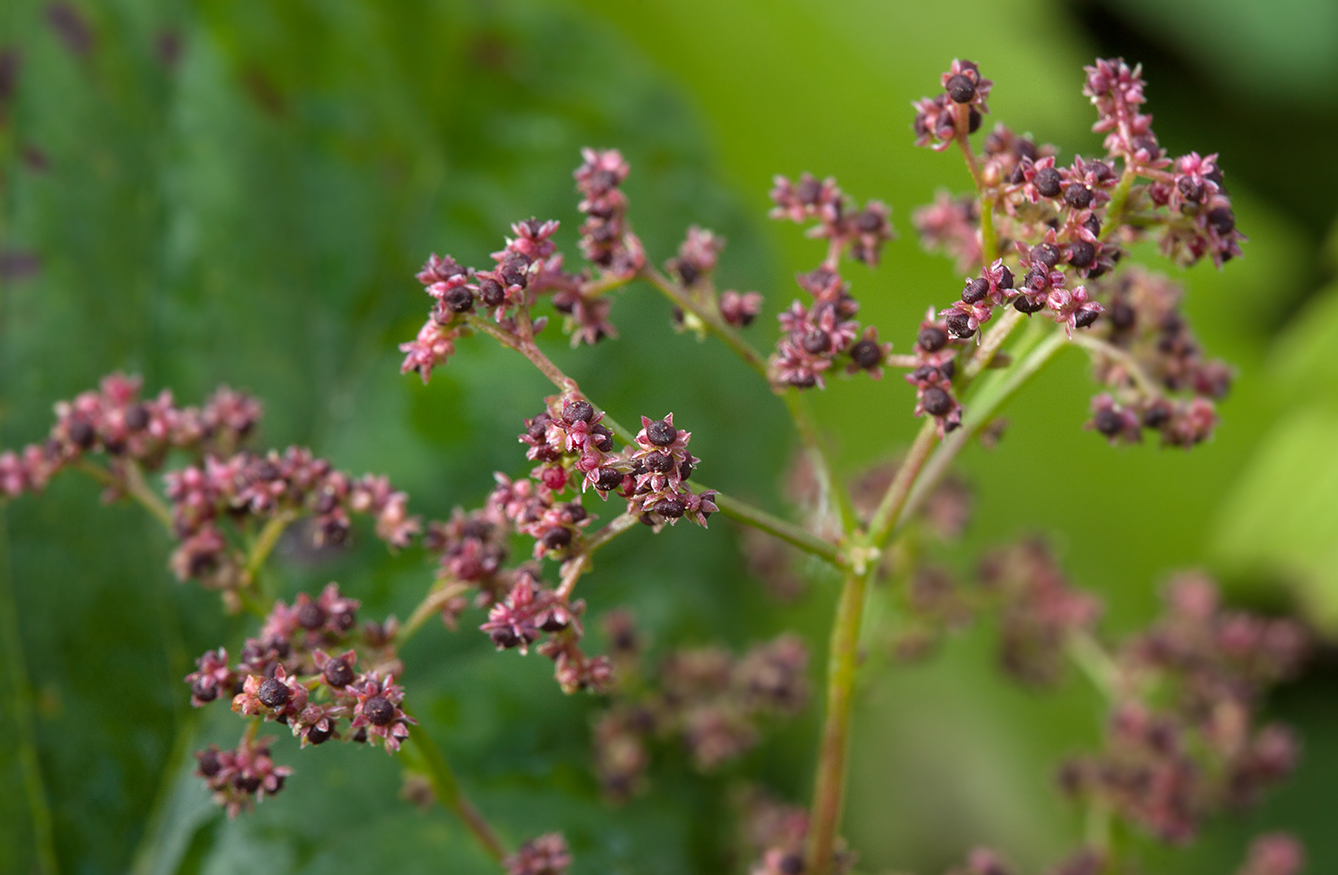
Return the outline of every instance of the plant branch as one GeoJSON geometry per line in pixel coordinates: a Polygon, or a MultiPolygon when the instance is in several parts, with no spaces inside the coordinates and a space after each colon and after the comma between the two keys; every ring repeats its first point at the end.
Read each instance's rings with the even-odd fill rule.
{"type": "Polygon", "coordinates": [[[770,381],[768,367],[764,358],[717,313],[703,308],[682,288],[652,266],[648,264],[640,271],[639,276],[658,289],[677,306],[701,320],[707,331],[720,339],[764,379],[770,381]]]}
{"type": "Polygon", "coordinates": [[[997,382],[984,386],[967,407],[961,427],[947,438],[928,461],[915,484],[908,499],[895,519],[889,521],[889,534],[896,533],[907,517],[917,509],[946,473],[947,469],[969,440],[985,426],[1003,404],[1009,399],[1039,371],[1068,340],[1062,329],[1057,328],[1028,354],[1002,374],[997,382]]]}
{"type": "Polygon", "coordinates": [[[15,737],[10,742],[15,749],[31,822],[36,872],[45,875],[55,875],[59,868],[54,838],[53,821],[37,751],[31,688],[27,670],[11,570],[6,512],[8,503],[0,501],[0,635],[7,643],[4,656],[7,663],[12,694],[11,704],[15,737]]]}
{"type": "Polygon", "coordinates": [[[122,468],[124,475],[120,476],[108,469],[83,459],[71,466],[112,490],[120,490],[138,502],[156,518],[172,534],[175,530],[172,513],[164,502],[147,485],[138,466],[134,462],[127,461],[122,468]]]}
{"type": "Polygon", "coordinates": [[[843,562],[837,546],[792,523],[730,496],[717,492],[715,502],[723,514],[739,522],[767,533],[799,549],[823,559],[834,565],[841,566],[843,562]]]}
{"type": "Polygon", "coordinates": [[[830,874],[844,797],[850,716],[858,659],[858,647],[867,585],[873,570],[857,573],[847,569],[838,603],[829,644],[826,713],[821,739],[810,822],[807,871],[819,875],[830,874]]]}
{"type": "Polygon", "coordinates": [[[1081,334],[1077,334],[1072,338],[1072,342],[1096,354],[1115,360],[1123,367],[1130,378],[1144,393],[1154,398],[1162,397],[1162,390],[1147,374],[1135,358],[1125,350],[1101,339],[1081,334]]]}
{"type": "Polygon", "coordinates": [[[937,424],[933,418],[926,419],[905,458],[898,467],[893,480],[884,495],[868,527],[870,544],[881,548],[902,517],[904,509],[925,463],[936,442],[937,424]]]}
{"type": "Polygon", "coordinates": [[[408,740],[413,744],[427,770],[427,775],[438,801],[455,815],[485,851],[495,860],[499,861],[507,855],[507,849],[488,822],[464,794],[453,770],[440,749],[426,732],[420,728],[410,733],[408,740]]]}

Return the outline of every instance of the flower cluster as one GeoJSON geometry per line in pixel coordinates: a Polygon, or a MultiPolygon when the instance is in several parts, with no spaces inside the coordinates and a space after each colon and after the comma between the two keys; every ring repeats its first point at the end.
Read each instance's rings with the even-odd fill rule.
{"type": "Polygon", "coordinates": [[[502,862],[508,875],[564,875],[572,862],[572,857],[562,836],[557,833],[548,833],[523,842],[515,853],[507,856],[502,862]]]}
{"type": "Polygon", "coordinates": [[[355,480],[302,447],[290,447],[282,454],[271,450],[265,457],[243,451],[223,461],[208,455],[200,466],[189,466],[165,475],[175,533],[181,541],[171,559],[172,568],[180,580],[195,579],[212,588],[232,590],[250,585],[244,555],[231,545],[220,524],[226,520],[233,528],[243,528],[251,521],[288,520],[305,513],[312,516],[311,533],[316,546],[344,543],[351,529],[350,512],[374,517],[376,534],[391,547],[404,548],[421,530],[421,521],[408,513],[406,493],[392,489],[386,477],[368,474],[355,480]]]}
{"type": "Polygon", "coordinates": [[[999,600],[1001,662],[1007,671],[1022,682],[1033,685],[1047,685],[1056,682],[1065,663],[1066,649],[1074,633],[1090,633],[1100,615],[1101,604],[1094,596],[1074,587],[1064,574],[1043,539],[1031,538],[1011,547],[994,551],[984,556],[979,569],[981,583],[999,600]]]}
{"type": "Polygon", "coordinates": [[[235,750],[221,750],[216,744],[195,753],[197,764],[196,775],[204,779],[213,796],[214,802],[225,808],[231,819],[244,810],[250,811],[256,801],[268,796],[275,795],[283,789],[286,779],[292,772],[291,768],[275,765],[270,753],[273,737],[266,737],[256,740],[248,735],[242,739],[235,750]]]}
{"type": "Polygon", "coordinates": [[[1095,801],[1167,841],[1184,842],[1193,837],[1202,818],[1216,811],[1254,803],[1262,790],[1290,772],[1298,754],[1297,743],[1290,731],[1277,723],[1254,728],[1257,707],[1264,690],[1295,672],[1304,654],[1306,638],[1296,623],[1223,610],[1212,582],[1198,575],[1185,575],[1170,584],[1165,616],[1145,633],[1132,637],[1117,654],[1118,698],[1107,728],[1105,750],[1067,763],[1061,777],[1065,787],[1076,796],[1095,801]]]}
{"type": "Polygon", "coordinates": [[[1223,361],[1205,358],[1180,308],[1184,290],[1167,278],[1131,266],[1112,283],[1109,316],[1103,333],[1110,349],[1093,351],[1096,375],[1111,390],[1094,398],[1090,426],[1113,443],[1141,441],[1144,428],[1159,432],[1165,445],[1190,447],[1210,437],[1217,423],[1215,403],[1229,392],[1233,372],[1223,361]]]}
{"type": "Polygon", "coordinates": [[[981,126],[982,114],[988,112],[986,101],[993,82],[980,76],[978,65],[972,62],[954,59],[949,70],[942,75],[941,82],[944,91],[932,98],[926,97],[911,103],[916,112],[913,125],[917,146],[932,146],[937,152],[947,149],[958,135],[974,133],[981,126]]]}
{"type": "Polygon", "coordinates": [[[567,694],[579,691],[605,692],[613,683],[613,667],[606,656],[587,656],[578,646],[584,632],[580,618],[586,606],[582,600],[569,601],[566,595],[547,589],[526,569],[516,575],[516,583],[504,600],[492,606],[487,621],[479,628],[488,634],[498,650],[516,648],[523,654],[543,635],[548,636],[536,649],[555,663],[555,679],[567,694]]]}
{"type": "MultiPolygon", "coordinates": [[[[329,583],[316,599],[302,592],[290,606],[280,599],[267,615],[257,636],[245,640],[235,664],[224,647],[207,652],[196,660],[197,670],[186,676],[195,708],[220,699],[229,700],[237,714],[285,724],[304,747],[342,738],[361,743],[381,743],[389,753],[398,750],[415,720],[402,710],[404,691],[393,679],[404,670],[395,653],[394,638],[399,625],[393,616],[383,623],[370,622],[357,628],[358,601],[342,595],[337,584],[329,583]]],[[[202,773],[216,792],[223,792],[239,771],[222,777],[206,768],[220,762],[227,766],[232,755],[212,750],[197,753],[202,773]]],[[[267,743],[244,758],[250,742],[244,739],[235,757],[238,763],[260,758],[278,778],[278,785],[252,785],[247,794],[261,787],[274,794],[291,768],[271,769],[267,743]]],[[[241,797],[225,795],[215,797],[234,814],[241,797]]]]}
{"type": "Polygon", "coordinates": [[[852,319],[859,307],[837,269],[841,255],[875,266],[879,261],[883,244],[893,237],[888,208],[879,201],[870,201],[863,210],[856,210],[832,178],[820,181],[805,173],[797,184],[777,175],[771,197],[776,205],[771,214],[772,218],[814,223],[807,235],[828,240],[828,254],[819,268],[797,277],[798,285],[814,299],[810,307],[796,300],[779,318],[783,333],[770,360],[774,381],[801,389],[826,386],[823,372],[839,361],[845,363],[847,373],[866,371],[876,378],[882,375],[881,367],[891,350],[891,344],[880,343],[872,325],[861,334],[859,323],[852,319]]]}
{"type": "MultiPolygon", "coordinates": [[[[786,635],[754,647],[738,658],[718,646],[672,652],[640,686],[638,695],[622,697],[600,718],[595,730],[596,767],[607,795],[621,800],[645,789],[645,772],[650,765],[649,742],[654,737],[681,739],[699,770],[712,771],[756,745],[760,723],[771,716],[797,714],[807,701],[807,649],[795,635],[786,635]]],[[[629,666],[619,674],[634,675],[639,661],[639,647],[627,616],[620,613],[610,616],[607,629],[620,665],[629,666]]]]}
{"type": "Polygon", "coordinates": [[[177,407],[170,390],[163,390],[156,398],[141,398],[142,379],[114,372],[102,380],[98,391],[85,391],[72,400],[55,404],[56,421],[44,443],[27,445],[22,451],[0,452],[0,494],[13,498],[24,493],[41,491],[55,474],[93,454],[106,455],[109,468],[107,501],[124,495],[134,469],[154,470],[162,466],[170,449],[180,449],[196,454],[231,454],[262,417],[259,402],[249,396],[221,386],[201,407],[177,407]]]}
{"type": "Polygon", "coordinates": [[[315,600],[302,592],[291,607],[281,600],[275,603],[256,637],[246,639],[235,664],[230,664],[226,648],[207,652],[196,661],[197,669],[185,678],[191,689],[192,704],[199,708],[221,697],[231,697],[232,709],[245,716],[255,716],[287,725],[304,746],[340,737],[339,721],[349,721],[350,740],[361,742],[381,740],[388,752],[397,750],[413,720],[400,708],[404,692],[392,679],[403,670],[392,643],[399,624],[393,617],[383,623],[369,623],[357,629],[358,601],[342,596],[336,583],[330,583],[315,600]],[[360,654],[367,670],[355,670],[360,654]]]}
{"type": "MultiPolygon", "coordinates": [[[[764,791],[755,787],[748,787],[740,796],[738,803],[744,843],[756,860],[749,870],[750,875],[802,875],[807,869],[804,854],[810,821],[809,813],[802,808],[777,801],[764,791]]],[[[857,861],[857,856],[846,848],[843,840],[838,840],[831,862],[831,875],[848,875],[857,861]]]]}

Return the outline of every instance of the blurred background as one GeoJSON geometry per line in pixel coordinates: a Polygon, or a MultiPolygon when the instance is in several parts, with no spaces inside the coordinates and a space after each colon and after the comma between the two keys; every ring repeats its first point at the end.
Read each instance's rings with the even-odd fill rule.
{"type": "MultiPolygon", "coordinates": [[[[1338,6],[1326,0],[1017,0],[918,5],[861,0],[679,0],[675,3],[573,2],[10,0],[0,15],[0,433],[7,448],[42,439],[52,407],[120,368],[195,404],[221,382],[253,392],[267,405],[260,445],[307,444],[345,470],[386,472],[430,518],[482,501],[495,471],[526,472],[514,435],[551,389],[524,363],[476,337],[426,386],[399,373],[398,343],[414,336],[427,304],[413,274],[431,250],[482,265],[515,219],[560,218],[559,242],[574,258],[577,218],[571,174],[583,145],[621,148],[630,161],[631,219],[656,263],[670,257],[692,222],[728,237],[718,284],[765,293],[768,314],[750,331],[763,349],[775,340],[771,316],[794,297],[793,275],[822,257],[795,227],[765,221],[773,173],[833,175],[854,198],[887,201],[899,233],[878,270],[848,269],[863,318],[904,351],[926,306],[947,304],[961,286],[951,262],[921,252],[908,216],[938,190],[970,187],[959,158],[912,148],[910,101],[933,92],[952,57],[972,58],[994,82],[991,117],[1057,145],[1065,157],[1098,150],[1080,67],[1099,55],[1143,62],[1158,136],[1172,154],[1218,152],[1246,235],[1245,259],[1187,271],[1190,319],[1207,349],[1239,369],[1216,439],[1188,454],[1149,446],[1115,449],[1082,427],[1093,391],[1082,355],[1065,353],[1006,411],[1012,425],[995,451],[968,450],[960,468],[976,494],[975,515],[950,561],[968,570],[981,549],[1033,531],[1050,534],[1074,580],[1101,593],[1115,633],[1149,618],[1173,569],[1209,568],[1241,605],[1301,611],[1323,631],[1338,630],[1338,327],[1338,169],[1338,6]]],[[[136,506],[100,507],[95,484],[70,474],[4,509],[0,582],[0,871],[36,872],[34,792],[45,796],[60,868],[80,872],[495,871],[441,809],[423,812],[398,797],[398,769],[384,754],[337,744],[301,754],[283,738],[275,755],[298,770],[281,796],[229,823],[190,776],[192,749],[235,742],[241,726],[225,707],[191,713],[182,680],[196,656],[238,632],[211,594],[176,584],[166,567],[168,539],[136,506]]],[[[589,727],[601,703],[559,693],[545,659],[493,653],[484,636],[431,626],[404,651],[411,699],[478,803],[510,840],[564,830],[583,872],[687,873],[728,869],[728,787],[747,775],[794,802],[807,803],[817,714],[778,729],[741,763],[709,778],[692,775],[680,753],[660,756],[650,794],[611,811],[589,769],[589,727]]],[[[1000,680],[988,626],[955,639],[925,664],[871,676],[858,704],[846,834],[868,872],[939,872],[975,845],[994,844],[1030,872],[1055,859],[1081,835],[1079,819],[1052,786],[1057,756],[1093,746],[1101,728],[1096,700],[1079,682],[1042,696],[1000,680]]],[[[673,410],[712,484],[777,508],[790,446],[781,404],[721,347],[669,331],[670,307],[647,287],[631,287],[613,307],[622,340],[572,352],[553,335],[551,355],[621,422],[673,410]]],[[[748,571],[729,522],[701,531],[634,532],[614,545],[582,586],[593,614],[630,605],[656,651],[720,639],[736,647],[795,628],[822,652],[836,585],[820,574],[799,601],[780,605],[748,571]]],[[[1153,872],[1232,872],[1251,833],[1287,826],[1309,844],[1312,872],[1338,871],[1332,785],[1338,776],[1338,662],[1322,652],[1307,676],[1276,694],[1270,709],[1298,726],[1307,749],[1299,774],[1257,811],[1218,823],[1187,853],[1142,850],[1153,872]]],[[[895,453],[915,432],[913,388],[896,379],[836,381],[814,403],[849,476],[895,453]]],[[[337,579],[370,616],[410,612],[432,576],[421,552],[389,556],[367,533],[335,559],[279,556],[286,595],[337,579]]]]}

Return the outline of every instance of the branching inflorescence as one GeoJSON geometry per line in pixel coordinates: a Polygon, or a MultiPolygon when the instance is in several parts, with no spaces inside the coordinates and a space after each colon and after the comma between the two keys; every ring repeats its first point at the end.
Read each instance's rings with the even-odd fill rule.
{"type": "MultiPolygon", "coordinates": [[[[974,145],[992,85],[972,62],[957,61],[941,76],[942,92],[914,103],[916,145],[961,150],[976,191],[968,197],[943,194],[913,217],[922,243],[954,257],[964,286],[949,307],[929,309],[900,356],[873,325],[861,325],[842,260],[876,266],[894,234],[882,201],[859,207],[830,179],[776,177],[771,217],[801,223],[827,247],[819,266],[796,277],[805,296],[778,313],[780,335],[768,359],[742,337],[765,303],[757,291],[717,290],[713,279],[725,240],[695,225],[661,271],[651,263],[628,218],[627,163],[617,150],[584,150],[578,170],[581,253],[590,266],[570,272],[554,240],[558,221],[519,220],[487,268],[432,254],[417,276],[433,303],[417,338],[401,345],[403,368],[427,381],[468,335],[485,334],[528,359],[557,389],[517,436],[532,467],[525,478],[499,472],[484,506],[427,523],[408,512],[408,497],[379,476],[352,477],[300,447],[258,454],[245,448],[261,415],[255,400],[223,388],[201,408],[177,408],[169,392],[141,400],[138,381],[116,375],[57,410],[57,420],[46,442],[0,456],[0,487],[9,498],[40,489],[62,468],[76,468],[147,507],[179,541],[170,563],[177,576],[221,591],[228,610],[253,612],[262,625],[232,656],[224,646],[203,654],[186,680],[194,706],[225,700],[248,722],[237,748],[198,751],[198,773],[231,816],[280,791],[293,769],[275,763],[262,723],[283,724],[306,748],[337,738],[396,750],[413,742],[429,788],[512,875],[565,872],[573,857],[557,833],[508,848],[463,794],[445,759],[406,710],[399,647],[435,616],[454,631],[467,616],[498,650],[536,651],[552,660],[561,689],[612,694],[595,730],[595,769],[608,796],[624,801],[646,787],[656,740],[684,745],[698,768],[710,772],[756,743],[766,718],[797,713],[808,700],[807,648],[790,634],[735,657],[720,647],[693,648],[647,662],[630,613],[607,615],[608,656],[582,650],[587,603],[574,594],[597,549],[641,524],[657,533],[684,520],[703,526],[718,512],[834,567],[843,577],[827,658],[826,712],[810,811],[761,802],[754,874],[846,872],[856,859],[839,838],[851,701],[870,582],[892,582],[904,593],[897,655],[924,655],[928,644],[987,610],[1000,617],[1003,666],[1027,684],[1052,685],[1073,664],[1096,683],[1112,709],[1105,750],[1066,764],[1062,782],[1099,825],[1055,872],[1097,874],[1119,867],[1116,818],[1166,841],[1186,841],[1206,814],[1248,802],[1291,767],[1297,744],[1284,728],[1251,726],[1262,693],[1297,668],[1305,638],[1294,624],[1223,611],[1209,582],[1187,577],[1172,586],[1167,617],[1115,648],[1097,638],[1098,601],[1071,586],[1040,541],[988,556],[976,588],[962,588],[918,550],[916,516],[951,538],[969,506],[945,472],[970,437],[998,438],[990,424],[1000,407],[1063,347],[1085,349],[1105,390],[1093,400],[1090,426],[1115,444],[1157,430],[1166,444],[1189,447],[1210,437],[1232,371],[1202,354],[1178,308],[1183,292],[1166,278],[1126,263],[1132,243],[1155,234],[1164,254],[1185,265],[1207,257],[1219,266],[1240,254],[1240,235],[1215,155],[1168,157],[1153,134],[1139,69],[1116,59],[1086,68],[1085,93],[1097,109],[1103,154],[1060,164],[1057,150],[998,124],[974,145]],[[802,444],[807,512],[798,524],[700,484],[688,432],[668,413],[626,430],[547,357],[536,341],[554,315],[574,347],[616,337],[611,294],[640,280],[672,301],[675,327],[719,338],[787,405],[802,444]],[[278,601],[264,565],[289,526],[317,547],[347,541],[357,514],[373,518],[375,534],[394,550],[418,546],[436,561],[435,579],[411,617],[357,625],[358,603],[332,582],[319,594],[278,601]],[[899,462],[847,486],[832,475],[822,436],[801,397],[836,373],[881,377],[887,368],[904,370],[925,426],[899,462]],[[159,497],[143,476],[182,456],[159,497]],[[1055,325],[1032,324],[1006,353],[1012,331],[1041,313],[1055,325]]],[[[1300,849],[1277,836],[1261,841],[1242,873],[1288,875],[1299,865],[1300,849]]],[[[999,854],[977,850],[962,872],[1006,873],[999,854]]],[[[789,574],[774,550],[754,567],[789,574]]]]}

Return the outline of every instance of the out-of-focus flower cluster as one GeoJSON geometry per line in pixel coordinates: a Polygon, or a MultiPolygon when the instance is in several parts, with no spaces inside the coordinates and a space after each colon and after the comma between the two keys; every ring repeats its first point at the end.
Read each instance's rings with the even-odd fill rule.
{"type": "Polygon", "coordinates": [[[502,863],[508,875],[565,875],[572,862],[572,857],[562,836],[557,833],[548,833],[523,842],[515,853],[507,856],[502,863]]]}
{"type": "MultiPolygon", "coordinates": [[[[754,860],[748,871],[752,875],[801,875],[806,871],[805,846],[809,830],[809,813],[804,808],[783,803],[758,787],[746,787],[736,801],[741,827],[741,844],[748,857],[754,860]]],[[[846,848],[844,840],[838,838],[830,869],[832,875],[848,875],[857,861],[857,855],[846,848]]]]}
{"type": "Polygon", "coordinates": [[[142,378],[114,373],[102,379],[98,391],[85,391],[72,400],[55,404],[56,421],[44,443],[27,445],[22,451],[0,452],[0,493],[12,499],[26,492],[40,492],[55,474],[94,455],[106,456],[111,477],[105,499],[109,501],[122,497],[131,467],[152,471],[162,467],[171,449],[183,450],[196,455],[230,455],[252,431],[262,415],[259,403],[250,396],[222,387],[200,407],[177,407],[170,389],[161,391],[156,398],[142,398],[142,378]]]}
{"type": "Polygon", "coordinates": [[[752,648],[738,658],[719,646],[673,651],[649,675],[640,669],[641,643],[629,615],[621,611],[611,614],[605,624],[619,678],[613,706],[601,717],[595,728],[595,765],[607,795],[623,800],[645,789],[652,739],[677,739],[685,746],[699,770],[712,771],[756,745],[761,724],[770,717],[797,714],[807,701],[807,649],[797,637],[789,634],[752,648]]]}
{"type": "Polygon", "coordinates": [[[1122,272],[1112,283],[1108,318],[1099,329],[1112,349],[1093,353],[1097,377],[1111,389],[1093,398],[1090,426],[1113,443],[1140,441],[1145,428],[1159,433],[1165,445],[1191,447],[1210,436],[1218,421],[1214,402],[1228,394],[1234,373],[1224,361],[1206,358],[1180,309],[1184,289],[1165,277],[1133,267],[1122,272]]]}
{"type": "MultiPolygon", "coordinates": [[[[286,725],[305,747],[341,738],[361,743],[381,743],[389,753],[398,750],[414,721],[402,708],[404,690],[393,681],[403,670],[393,644],[399,623],[392,617],[382,623],[357,624],[358,601],[341,595],[337,584],[330,583],[316,599],[302,592],[291,606],[277,600],[256,637],[246,639],[234,663],[224,647],[207,652],[196,660],[197,669],[184,679],[190,685],[192,705],[201,707],[217,700],[228,700],[236,713],[286,725]]],[[[219,752],[215,747],[197,754],[201,774],[233,816],[250,798],[277,793],[291,768],[272,768],[268,744],[252,744],[253,727],[235,752],[219,752]],[[243,765],[252,762],[269,764],[257,784],[257,768],[243,765]],[[276,780],[262,780],[271,773],[276,780]]]]}
{"type": "Polygon", "coordinates": [[[1107,727],[1105,748],[1098,754],[1071,760],[1062,771],[1062,783],[1073,795],[1103,806],[1168,842],[1186,842],[1194,836],[1203,817],[1218,811],[1255,803],[1262,791],[1292,771],[1299,745],[1290,730],[1279,724],[1255,725],[1259,704],[1268,688],[1295,673],[1306,650],[1306,634],[1291,620],[1265,618],[1222,608],[1213,582],[1199,575],[1184,575],[1168,586],[1166,613],[1147,631],[1131,638],[1116,654],[1117,698],[1107,727]]]}

